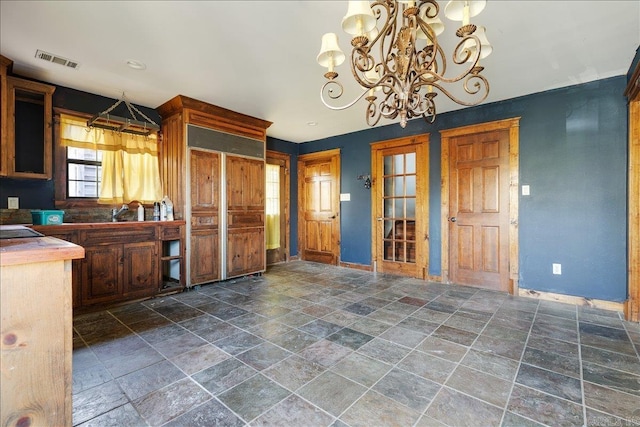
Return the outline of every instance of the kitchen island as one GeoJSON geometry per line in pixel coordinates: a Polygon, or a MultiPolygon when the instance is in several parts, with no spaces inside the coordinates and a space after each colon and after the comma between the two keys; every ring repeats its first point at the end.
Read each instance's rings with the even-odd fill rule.
{"type": "Polygon", "coordinates": [[[0,426],[72,426],[72,421],[72,260],[84,257],[84,247],[52,237],[39,236],[25,226],[0,226],[0,376],[0,393],[2,397],[0,405],[0,426]]]}

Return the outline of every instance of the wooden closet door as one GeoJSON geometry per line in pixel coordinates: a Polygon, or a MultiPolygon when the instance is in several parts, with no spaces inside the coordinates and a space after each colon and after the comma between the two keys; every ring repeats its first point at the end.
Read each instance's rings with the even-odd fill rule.
{"type": "Polygon", "coordinates": [[[191,236],[190,273],[190,281],[192,285],[210,282],[220,279],[219,240],[219,215],[220,205],[219,201],[220,179],[220,153],[192,149],[190,155],[191,236]]]}
{"type": "Polygon", "coordinates": [[[266,267],[265,218],[265,160],[226,155],[227,231],[227,277],[234,277],[264,271],[266,267]]]}

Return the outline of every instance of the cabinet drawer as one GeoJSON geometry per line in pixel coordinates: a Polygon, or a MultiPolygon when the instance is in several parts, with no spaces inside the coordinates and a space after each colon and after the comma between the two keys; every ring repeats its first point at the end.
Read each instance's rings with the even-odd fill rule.
{"type": "Polygon", "coordinates": [[[177,240],[181,238],[181,231],[180,226],[163,226],[161,229],[160,236],[160,240],[177,240]]]}
{"type": "Polygon", "coordinates": [[[228,227],[231,228],[258,227],[265,226],[265,218],[263,212],[239,212],[237,213],[228,213],[228,227]]]}
{"type": "Polygon", "coordinates": [[[127,243],[153,241],[156,241],[156,227],[126,228],[113,227],[108,229],[82,230],[81,229],[79,241],[81,245],[111,244],[116,243],[127,243]]]}
{"type": "Polygon", "coordinates": [[[192,215],[191,220],[191,225],[193,228],[204,227],[209,227],[218,226],[218,215],[192,215]]]}

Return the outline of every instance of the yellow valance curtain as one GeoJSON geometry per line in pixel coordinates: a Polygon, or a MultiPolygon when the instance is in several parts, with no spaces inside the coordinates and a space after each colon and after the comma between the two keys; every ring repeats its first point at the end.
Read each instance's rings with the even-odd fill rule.
{"type": "Polygon", "coordinates": [[[158,157],[158,143],[156,134],[144,136],[88,127],[83,119],[61,114],[60,132],[62,146],[99,150],[103,152],[101,184],[98,202],[107,204],[116,203],[128,203],[135,200],[144,203],[152,203],[162,198],[162,188],[160,179],[158,157]]]}

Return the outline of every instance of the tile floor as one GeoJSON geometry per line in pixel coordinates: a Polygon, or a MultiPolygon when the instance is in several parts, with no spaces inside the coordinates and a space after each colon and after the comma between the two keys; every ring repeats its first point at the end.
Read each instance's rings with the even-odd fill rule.
{"type": "Polygon", "coordinates": [[[584,425],[623,426],[640,424],[640,324],[621,321],[618,313],[518,297],[472,288],[447,285],[304,262],[293,262],[270,268],[265,275],[203,286],[197,290],[76,317],[74,321],[73,386],[73,425],[90,426],[402,426],[579,426],[584,425]]]}

